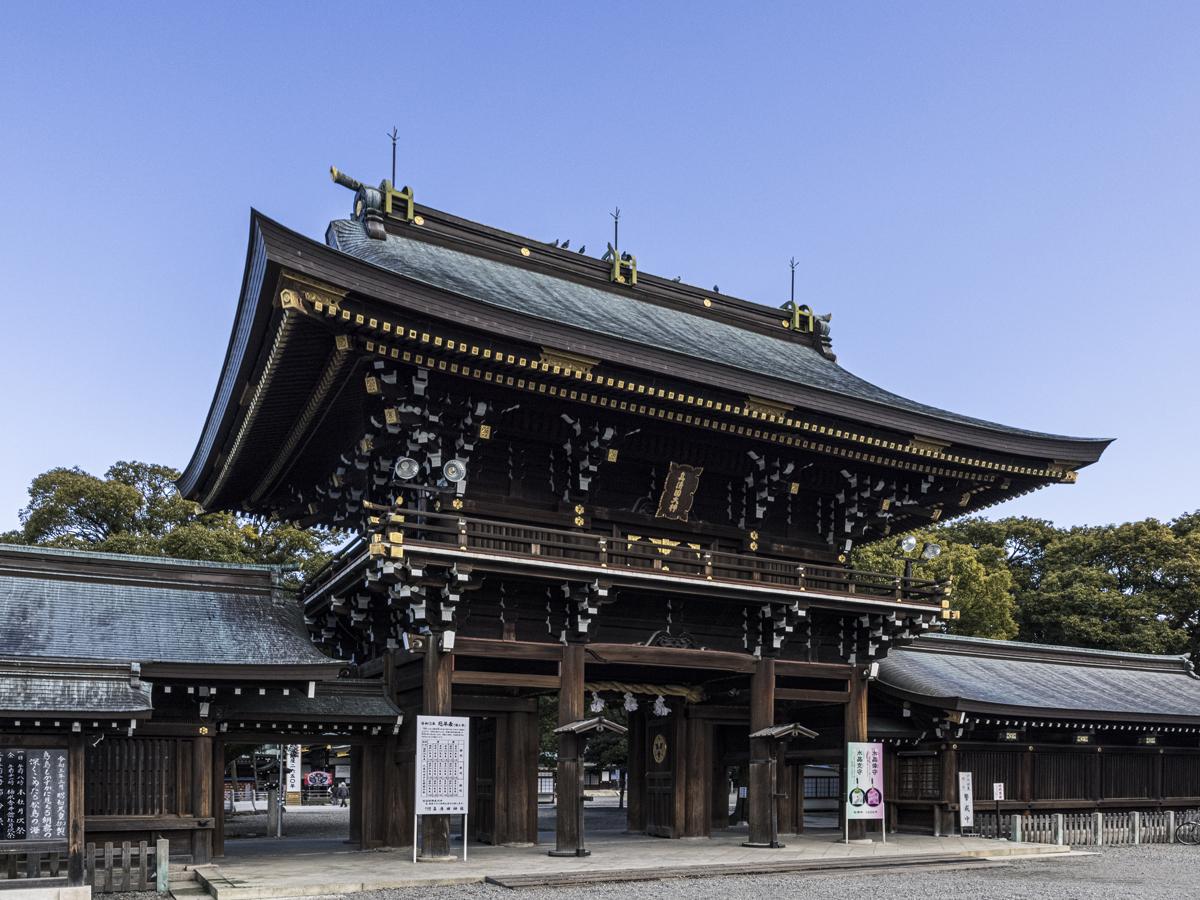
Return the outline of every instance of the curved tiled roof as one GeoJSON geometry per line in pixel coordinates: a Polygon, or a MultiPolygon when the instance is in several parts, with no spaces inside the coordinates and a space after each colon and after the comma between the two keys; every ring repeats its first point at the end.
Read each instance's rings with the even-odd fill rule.
{"type": "Polygon", "coordinates": [[[1074,441],[1083,440],[1021,429],[943,410],[901,397],[859,378],[806,344],[776,338],[725,322],[648,302],[632,294],[618,293],[394,233],[379,241],[368,237],[361,222],[339,219],[330,224],[325,238],[331,247],[424,285],[447,291],[477,302],[657,349],[704,359],[736,369],[954,423],[974,426],[1012,435],[1074,441]]]}
{"type": "Polygon", "coordinates": [[[1173,718],[1200,719],[1200,684],[1187,657],[1121,653],[929,634],[908,646],[891,652],[880,665],[878,679],[880,686],[909,698],[944,708],[985,712],[1020,711],[1029,715],[1125,717],[1138,720],[1173,718]]]}

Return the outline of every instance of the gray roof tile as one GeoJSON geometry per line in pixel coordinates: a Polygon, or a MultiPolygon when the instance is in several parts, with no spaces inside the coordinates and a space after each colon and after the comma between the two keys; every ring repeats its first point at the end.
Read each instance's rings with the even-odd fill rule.
{"type": "Polygon", "coordinates": [[[361,222],[335,219],[328,228],[326,242],[334,248],[422,284],[454,293],[478,302],[662,350],[672,351],[761,375],[955,423],[977,426],[1009,434],[1048,439],[1058,436],[1006,426],[925,405],[886,391],[856,376],[807,345],[776,338],[722,322],[549,275],[396,234],[379,241],[368,237],[361,222]]]}
{"type": "Polygon", "coordinates": [[[1122,715],[1144,719],[1184,717],[1200,719],[1200,683],[1186,657],[1115,653],[928,634],[911,645],[891,652],[880,665],[879,684],[943,707],[964,709],[1019,708],[1029,713],[1083,717],[1089,714],[1122,715]]]}

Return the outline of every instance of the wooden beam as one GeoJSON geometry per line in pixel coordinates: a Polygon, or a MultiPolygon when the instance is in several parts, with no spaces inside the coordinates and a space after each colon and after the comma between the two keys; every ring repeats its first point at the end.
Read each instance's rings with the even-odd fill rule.
{"type": "Polygon", "coordinates": [[[586,652],[590,663],[624,663],[663,667],[713,669],[752,674],[756,668],[756,659],[749,654],[724,651],[657,647],[604,643],[596,643],[587,645],[586,652]]]}
{"type": "Polygon", "coordinates": [[[849,702],[850,694],[848,690],[839,691],[829,690],[777,688],[775,692],[775,701],[805,701],[823,703],[840,704],[849,702]]]}
{"type": "Polygon", "coordinates": [[[492,658],[558,661],[562,659],[563,649],[561,644],[524,641],[514,641],[479,638],[458,637],[453,652],[454,656],[475,656],[492,658]]]}
{"type": "Polygon", "coordinates": [[[776,660],[776,672],[781,677],[798,677],[827,678],[845,680],[851,678],[854,672],[854,667],[848,664],[836,663],[819,663],[796,661],[776,660]]]}
{"type": "Polygon", "coordinates": [[[534,674],[455,670],[452,677],[452,684],[504,687],[527,687],[549,689],[557,689],[561,683],[558,675],[538,675],[534,674]]]}

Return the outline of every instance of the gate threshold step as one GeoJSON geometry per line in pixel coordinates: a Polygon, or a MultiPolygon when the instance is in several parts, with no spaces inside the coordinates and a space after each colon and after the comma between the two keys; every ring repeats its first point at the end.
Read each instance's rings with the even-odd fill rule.
{"type": "Polygon", "coordinates": [[[825,872],[932,866],[962,868],[981,868],[996,865],[986,860],[959,854],[918,854],[912,855],[880,856],[780,861],[750,861],[694,866],[673,866],[639,869],[599,870],[521,875],[486,876],[485,882],[510,889],[585,885],[607,883],[745,875],[800,873],[821,874],[825,872]]]}

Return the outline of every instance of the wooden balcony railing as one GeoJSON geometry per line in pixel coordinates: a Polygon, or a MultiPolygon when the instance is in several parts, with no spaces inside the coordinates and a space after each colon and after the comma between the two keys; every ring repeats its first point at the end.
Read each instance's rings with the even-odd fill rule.
{"type": "Polygon", "coordinates": [[[409,511],[387,523],[384,536],[400,536],[403,545],[415,548],[422,544],[447,545],[466,550],[526,559],[536,558],[604,567],[616,573],[622,570],[660,573],[728,583],[768,585],[794,589],[936,604],[947,591],[942,582],[846,568],[811,564],[748,553],[735,553],[706,549],[700,544],[654,537],[624,538],[579,531],[562,530],[442,513],[409,511]]]}

